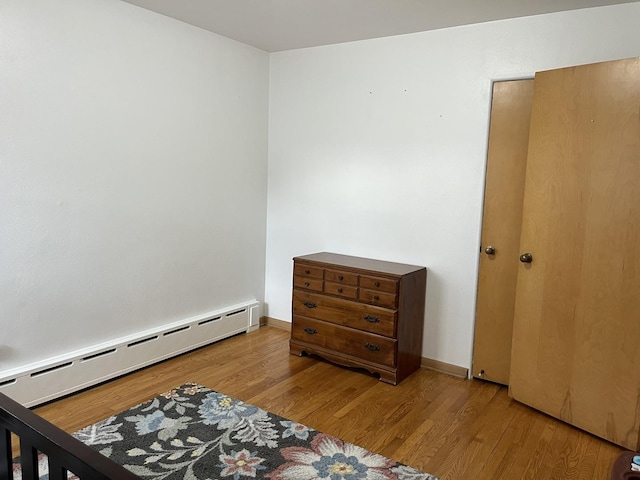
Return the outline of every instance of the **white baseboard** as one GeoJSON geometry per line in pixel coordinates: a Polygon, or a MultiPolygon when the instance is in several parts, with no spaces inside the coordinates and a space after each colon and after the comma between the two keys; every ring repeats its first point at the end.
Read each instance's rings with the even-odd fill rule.
{"type": "Polygon", "coordinates": [[[121,338],[32,364],[22,368],[0,373],[0,391],[27,407],[38,405],[194,349],[236,334],[259,328],[261,304],[255,300],[234,305],[215,311],[121,338]]]}

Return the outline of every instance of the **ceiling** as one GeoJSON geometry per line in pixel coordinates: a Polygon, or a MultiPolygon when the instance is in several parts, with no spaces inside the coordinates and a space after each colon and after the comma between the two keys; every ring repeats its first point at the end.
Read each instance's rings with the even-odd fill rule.
{"type": "Polygon", "coordinates": [[[122,0],[127,2],[205,29],[266,51],[271,52],[403,34],[469,24],[591,7],[627,3],[639,0],[366,0],[122,0]]]}

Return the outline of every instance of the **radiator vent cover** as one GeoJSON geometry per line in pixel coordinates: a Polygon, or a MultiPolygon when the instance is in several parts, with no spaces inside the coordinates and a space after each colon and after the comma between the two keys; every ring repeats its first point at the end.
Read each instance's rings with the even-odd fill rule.
{"type": "Polygon", "coordinates": [[[27,407],[35,406],[133,371],[233,335],[259,328],[260,304],[256,299],[242,304],[236,304],[225,308],[149,330],[36,363],[22,368],[0,373],[0,391],[27,407]]]}

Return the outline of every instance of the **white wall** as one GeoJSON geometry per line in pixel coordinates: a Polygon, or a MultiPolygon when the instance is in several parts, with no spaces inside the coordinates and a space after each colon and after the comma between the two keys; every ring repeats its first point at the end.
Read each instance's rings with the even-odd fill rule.
{"type": "Polygon", "coordinates": [[[324,250],[423,265],[430,267],[423,356],[469,367],[472,338],[491,80],[529,76],[538,70],[640,55],[639,3],[484,24],[368,41],[278,53],[272,55],[116,0],[1,0],[0,5],[0,371],[252,298],[267,299],[269,316],[290,321],[292,256],[324,250]],[[265,275],[265,221],[267,133],[269,137],[269,185],[265,275]]]}
{"type": "Polygon", "coordinates": [[[269,54],[116,0],[1,0],[0,5],[0,372],[55,355],[255,298],[263,299],[265,254],[269,54]]]}
{"type": "Polygon", "coordinates": [[[533,76],[535,71],[640,55],[640,3],[617,6],[583,10],[338,45],[283,52],[271,55],[266,299],[269,317],[290,321],[292,256],[320,251],[329,251],[421,265],[429,267],[423,356],[469,368],[472,344],[491,85],[492,80],[533,76]]]}

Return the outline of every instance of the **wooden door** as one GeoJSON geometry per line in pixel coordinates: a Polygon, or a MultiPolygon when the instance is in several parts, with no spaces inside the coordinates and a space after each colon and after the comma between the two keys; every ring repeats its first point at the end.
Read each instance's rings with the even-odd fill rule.
{"type": "Polygon", "coordinates": [[[502,384],[508,384],[510,365],[513,319],[515,300],[524,189],[533,84],[533,79],[498,82],[494,83],[493,90],[487,164],[478,286],[472,372],[473,376],[502,384]]]}
{"type": "Polygon", "coordinates": [[[536,74],[526,175],[521,251],[532,254],[532,262],[520,264],[517,288],[510,382],[510,393],[515,399],[627,448],[637,449],[640,418],[640,58],[549,71],[536,74]]]}

